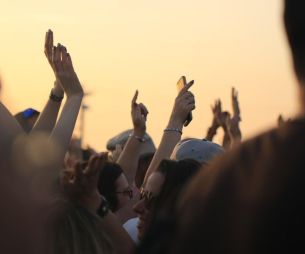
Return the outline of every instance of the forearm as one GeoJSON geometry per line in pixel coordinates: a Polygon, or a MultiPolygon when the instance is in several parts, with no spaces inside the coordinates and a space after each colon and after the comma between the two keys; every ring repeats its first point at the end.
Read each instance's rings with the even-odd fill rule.
{"type": "Polygon", "coordinates": [[[239,125],[239,124],[234,128],[235,129],[230,131],[231,147],[232,147],[241,143],[242,137],[241,131],[239,125]]]}
{"type": "Polygon", "coordinates": [[[145,134],[145,130],[144,132],[139,132],[135,130],[134,130],[133,134],[129,137],[120,156],[117,161],[117,163],[121,166],[130,185],[132,185],[134,181],[135,177],[141,150],[144,141],[140,139],[143,138],[145,134]]]}
{"type": "MultiPolygon", "coordinates": [[[[146,174],[144,180],[143,184],[145,184],[148,178],[152,173],[156,171],[160,163],[163,159],[169,159],[176,144],[181,140],[181,135],[183,134],[178,131],[164,131],[160,144],[150,164],[146,174]]],[[[180,123],[174,123],[170,122],[168,125],[167,129],[176,130],[182,130],[184,124],[180,123]]]]}
{"type": "Polygon", "coordinates": [[[68,150],[75,125],[81,104],[83,96],[83,94],[79,94],[77,95],[73,95],[68,97],[61,114],[59,119],[56,125],[51,134],[50,139],[56,142],[57,145],[59,145],[59,152],[60,164],[64,159],[64,157],[67,150],[68,150]]]}
{"type": "Polygon", "coordinates": [[[214,123],[214,120],[212,124],[208,129],[206,137],[207,140],[212,141],[217,132],[218,127],[219,127],[218,125],[214,123]]]}
{"type": "Polygon", "coordinates": [[[50,134],[55,126],[61,104],[61,102],[64,96],[64,92],[61,86],[59,81],[56,80],[54,83],[54,86],[52,90],[47,103],[44,108],[35,124],[35,125],[32,130],[31,133],[36,132],[44,132],[48,134],[50,134]]]}
{"type": "Polygon", "coordinates": [[[32,130],[31,133],[36,132],[40,132],[51,133],[55,125],[58,115],[59,110],[61,105],[61,102],[56,102],[49,99],[32,130]]]}
{"type": "Polygon", "coordinates": [[[230,134],[226,128],[224,128],[224,134],[222,146],[226,149],[230,148],[231,144],[231,138],[230,134]]]}

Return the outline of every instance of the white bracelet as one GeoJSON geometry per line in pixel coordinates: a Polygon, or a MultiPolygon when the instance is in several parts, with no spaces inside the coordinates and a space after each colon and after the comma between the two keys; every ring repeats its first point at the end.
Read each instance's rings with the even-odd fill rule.
{"type": "Polygon", "coordinates": [[[146,142],[146,139],[143,137],[137,136],[133,134],[129,134],[129,137],[133,137],[138,140],[138,141],[142,143],[146,142]]]}
{"type": "Polygon", "coordinates": [[[177,128],[167,128],[163,130],[165,131],[163,132],[170,132],[168,131],[176,132],[180,133],[182,136],[182,130],[181,130],[177,128]]]}

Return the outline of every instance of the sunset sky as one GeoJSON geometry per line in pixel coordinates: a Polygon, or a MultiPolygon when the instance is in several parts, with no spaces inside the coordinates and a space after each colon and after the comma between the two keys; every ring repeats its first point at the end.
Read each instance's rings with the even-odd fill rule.
{"type": "MultiPolygon", "coordinates": [[[[93,0],[81,1],[1,0],[0,29],[1,38],[0,57],[0,72],[4,85],[2,96],[5,105],[14,113],[29,107],[41,110],[47,100],[54,81],[54,75],[43,53],[45,33],[49,28],[53,30],[56,43],[60,42],[65,45],[71,54],[75,69],[86,91],[93,92],[85,101],[90,107],[86,115],[85,142],[98,149],[104,149],[109,138],[132,126],[130,118],[130,102],[136,89],[139,89],[139,101],[144,103],[149,111],[147,126],[157,145],[167,123],[177,91],[176,83],[181,75],[186,75],[188,80],[194,79],[195,83],[191,90],[195,95],[196,103],[193,122],[184,131],[184,136],[204,137],[212,119],[210,106],[218,97],[223,101],[224,109],[231,110],[230,95],[231,87],[235,86],[239,91],[242,119],[241,128],[246,139],[275,125],[280,112],[287,118],[296,115],[298,107],[297,87],[291,65],[291,61],[282,22],[282,0],[149,0],[93,0]]],[[[220,130],[216,141],[222,140],[220,130]]]]}

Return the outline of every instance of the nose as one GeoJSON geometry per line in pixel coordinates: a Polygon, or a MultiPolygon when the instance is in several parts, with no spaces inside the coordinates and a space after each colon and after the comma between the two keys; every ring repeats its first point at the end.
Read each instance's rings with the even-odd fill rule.
{"type": "Polygon", "coordinates": [[[144,199],[141,199],[143,200],[139,200],[133,207],[133,211],[137,214],[140,215],[144,214],[145,210],[144,199]]]}

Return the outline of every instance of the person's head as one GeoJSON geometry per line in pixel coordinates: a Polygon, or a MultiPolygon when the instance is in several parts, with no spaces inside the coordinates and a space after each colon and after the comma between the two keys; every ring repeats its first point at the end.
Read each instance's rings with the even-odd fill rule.
{"type": "Polygon", "coordinates": [[[120,165],[111,162],[107,162],[101,170],[98,184],[98,188],[101,195],[103,195],[109,203],[111,211],[115,212],[127,204],[131,200],[132,196],[132,190],[128,183],[128,182],[120,166],[120,165]]]}
{"type": "Polygon", "coordinates": [[[91,213],[81,206],[75,204],[67,200],[61,199],[63,200],[56,200],[52,205],[47,223],[48,249],[50,250],[50,254],[65,254],[69,253],[82,254],[90,253],[90,254],[113,253],[113,248],[111,242],[103,231],[103,228],[101,222],[97,216],[91,213]]]}
{"type": "MultiPolygon", "coordinates": [[[[122,150],[128,139],[131,134],[132,136],[133,130],[131,129],[123,131],[110,139],[109,139],[106,146],[107,150],[111,152],[111,157],[113,153],[113,158],[115,162],[118,157],[119,157],[119,154],[122,150]],[[119,152],[118,150],[119,147],[119,152]]],[[[152,139],[147,132],[146,134],[145,132],[144,138],[146,141],[142,144],[141,148],[141,152],[140,154],[150,153],[154,153],[156,150],[156,148],[152,139]]]]}
{"type": "Polygon", "coordinates": [[[188,159],[179,161],[163,160],[160,164],[157,171],[151,174],[142,190],[140,199],[134,207],[134,211],[138,214],[139,218],[138,231],[138,236],[140,240],[144,235],[155,217],[161,216],[165,217],[170,216],[177,199],[182,188],[194,173],[200,168],[201,164],[193,160],[188,159]]]}
{"type": "Polygon", "coordinates": [[[29,108],[25,110],[16,114],[15,115],[16,120],[18,121],[23,130],[27,133],[29,133],[32,129],[36,122],[38,118],[40,113],[36,110],[31,108],[29,108]]]}
{"type": "Polygon", "coordinates": [[[175,147],[172,153],[171,158],[173,160],[179,161],[185,159],[192,159],[202,164],[208,164],[214,159],[218,156],[223,154],[224,153],[224,149],[220,146],[217,144],[204,139],[202,141],[201,139],[189,138],[190,139],[183,140],[178,143],[175,147]]]}
{"type": "Polygon", "coordinates": [[[305,107],[305,101],[304,103],[305,97],[305,24],[304,5],[304,1],[300,0],[285,0],[284,18],[284,22],[289,44],[291,49],[294,67],[296,75],[301,85],[304,105],[305,107]]]}
{"type": "Polygon", "coordinates": [[[142,185],[148,168],[154,155],[154,153],[146,153],[141,155],[138,161],[138,165],[135,178],[135,184],[138,189],[140,189],[142,185]]]}

